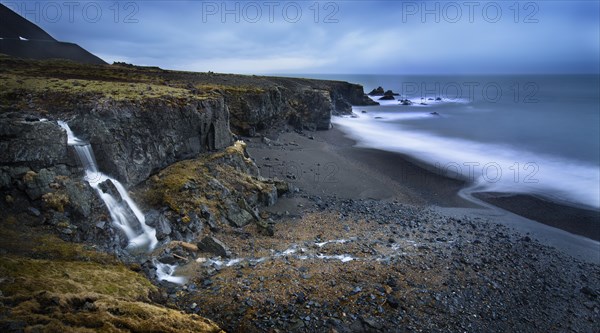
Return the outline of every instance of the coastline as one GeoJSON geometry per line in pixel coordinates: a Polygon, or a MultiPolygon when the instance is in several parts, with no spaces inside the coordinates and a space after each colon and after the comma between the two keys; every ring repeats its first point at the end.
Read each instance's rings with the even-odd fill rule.
{"type": "MultiPolygon", "coordinates": [[[[477,193],[467,198],[459,192],[469,186],[466,182],[436,174],[423,165],[402,154],[374,149],[355,147],[356,142],[346,136],[341,129],[335,127],[327,131],[320,131],[302,135],[292,132],[275,135],[268,145],[258,138],[249,138],[249,151],[264,176],[280,178],[290,182],[310,196],[318,195],[352,199],[371,199],[404,203],[424,207],[431,207],[441,212],[459,216],[477,216],[507,226],[577,258],[596,263],[600,262],[600,258],[597,254],[599,247],[600,224],[591,225],[600,213],[579,208],[565,206],[526,195],[512,195],[500,193],[477,193]],[[289,177],[297,170],[301,173],[295,177],[289,177]]],[[[306,200],[300,196],[282,201],[268,210],[277,213],[291,212],[299,216],[300,209],[296,206],[305,206],[306,200]]]]}
{"type": "Polygon", "coordinates": [[[598,242],[524,218],[476,199],[471,202],[460,197],[464,182],[429,174],[402,155],[359,148],[340,131],[297,132],[290,130],[266,133],[266,137],[244,137],[249,155],[259,167],[263,177],[277,177],[291,184],[291,191],[259,213],[273,226],[274,234],[266,237],[253,225],[221,230],[215,236],[230,248],[229,257],[212,257],[204,252],[186,266],[195,287],[179,294],[176,304],[182,309],[196,304],[203,314],[230,332],[264,332],[273,329],[292,332],[334,331],[341,332],[404,332],[407,327],[415,331],[461,331],[466,330],[501,332],[517,329],[528,332],[573,330],[588,331],[597,326],[599,273],[598,242]],[[572,320],[574,313],[582,320],[572,320]]]}
{"type": "Polygon", "coordinates": [[[481,200],[503,209],[524,217],[567,232],[585,237],[596,241],[600,241],[600,212],[586,209],[569,206],[545,200],[531,195],[488,192],[473,193],[473,196],[481,200]]]}
{"type": "MultiPolygon", "coordinates": [[[[368,148],[354,147],[348,150],[347,156],[364,161],[372,161],[371,166],[372,170],[389,175],[402,186],[408,186],[419,191],[419,197],[429,204],[443,207],[470,208],[482,207],[474,200],[467,199],[458,193],[468,187],[468,182],[440,175],[434,172],[426,165],[419,162],[404,154],[368,148]]],[[[475,198],[502,209],[537,222],[600,242],[600,211],[571,206],[539,198],[533,195],[493,192],[476,192],[471,195],[475,198]]],[[[356,145],[355,141],[346,137],[342,129],[331,129],[332,134],[322,136],[334,144],[338,141],[336,137],[341,135],[348,140],[345,144],[356,145]]]]}

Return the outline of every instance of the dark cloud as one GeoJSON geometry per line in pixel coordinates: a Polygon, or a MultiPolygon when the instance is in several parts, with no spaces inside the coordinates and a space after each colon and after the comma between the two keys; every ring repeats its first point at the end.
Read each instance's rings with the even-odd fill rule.
{"type": "Polygon", "coordinates": [[[72,13],[62,2],[2,1],[10,7],[23,11],[28,19],[34,20],[57,39],[76,42],[108,61],[127,61],[140,64],[187,70],[262,73],[437,73],[599,72],[599,6],[597,1],[547,1],[519,2],[515,8],[514,2],[355,1],[325,2],[300,1],[290,2],[266,1],[247,2],[199,1],[100,1],[74,2],[72,13]],[[62,16],[58,20],[54,14],[56,7],[62,7],[62,16]],[[101,15],[95,15],[99,7],[101,15]]]}

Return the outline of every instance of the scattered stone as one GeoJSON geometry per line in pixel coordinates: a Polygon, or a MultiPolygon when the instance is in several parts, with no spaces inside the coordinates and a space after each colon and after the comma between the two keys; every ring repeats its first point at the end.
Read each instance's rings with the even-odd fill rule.
{"type": "Polygon", "coordinates": [[[37,208],[33,207],[29,207],[28,210],[28,212],[32,215],[36,217],[39,217],[41,214],[39,210],[37,208]]]}
{"type": "Polygon", "coordinates": [[[396,298],[392,295],[387,295],[386,299],[386,303],[392,308],[396,309],[399,307],[400,303],[397,298],[396,298]]]}
{"type": "Polygon", "coordinates": [[[198,249],[201,251],[215,254],[215,255],[229,258],[231,257],[231,253],[228,247],[223,243],[219,240],[213,237],[207,236],[202,239],[198,244],[198,249]]]}
{"type": "Polygon", "coordinates": [[[585,294],[586,295],[592,297],[590,298],[595,298],[597,297],[597,293],[592,289],[587,286],[585,286],[580,289],[581,293],[585,294]]]}
{"type": "Polygon", "coordinates": [[[363,289],[359,286],[357,286],[351,291],[350,295],[355,295],[361,292],[362,290],[363,289]]]}

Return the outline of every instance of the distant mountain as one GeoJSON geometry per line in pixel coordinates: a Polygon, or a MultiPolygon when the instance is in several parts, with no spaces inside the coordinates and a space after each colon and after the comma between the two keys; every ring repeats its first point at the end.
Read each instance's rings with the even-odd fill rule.
{"type": "Polygon", "coordinates": [[[19,15],[4,5],[0,4],[0,53],[22,58],[39,59],[68,59],[76,62],[90,64],[106,64],[103,60],[84,49],[76,44],[57,41],[53,37],[38,26],[19,15]]]}

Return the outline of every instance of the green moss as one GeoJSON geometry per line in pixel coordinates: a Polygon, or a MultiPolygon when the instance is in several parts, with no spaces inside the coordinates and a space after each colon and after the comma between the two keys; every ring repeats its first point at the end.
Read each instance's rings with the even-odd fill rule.
{"type": "Polygon", "coordinates": [[[104,265],[93,262],[47,260],[13,257],[0,258],[0,274],[6,278],[0,285],[5,296],[24,296],[43,291],[55,293],[77,293],[88,292],[108,295],[121,298],[147,300],[149,292],[156,291],[155,287],[145,278],[121,265],[104,265]]]}
{"type": "Polygon", "coordinates": [[[65,79],[59,80],[46,77],[14,75],[15,74],[4,74],[0,76],[0,83],[3,87],[2,95],[7,95],[16,94],[24,91],[30,93],[44,93],[48,94],[55,93],[70,95],[89,96],[97,96],[118,101],[129,100],[136,100],[158,98],[162,97],[181,98],[192,100],[202,100],[206,98],[206,95],[197,95],[193,94],[187,89],[142,82],[121,82],[97,80],[85,79],[65,79]]]}
{"type": "Polygon", "coordinates": [[[97,252],[83,245],[65,242],[52,235],[45,234],[40,227],[30,228],[20,217],[10,216],[0,222],[0,248],[4,254],[0,258],[0,327],[21,327],[21,331],[59,332],[222,332],[214,323],[196,315],[190,315],[151,303],[151,296],[159,291],[144,276],[129,269],[111,256],[97,252]]]}
{"type": "Polygon", "coordinates": [[[70,203],[69,196],[63,191],[59,191],[57,192],[53,192],[47,193],[42,196],[42,200],[46,206],[59,212],[64,212],[64,207],[70,203]]]}
{"type": "Polygon", "coordinates": [[[182,216],[182,222],[186,223],[190,221],[189,213],[194,212],[199,215],[202,207],[207,207],[215,217],[220,217],[225,210],[224,191],[229,192],[229,197],[235,195],[245,197],[252,193],[259,193],[267,188],[266,183],[246,173],[246,167],[254,166],[252,161],[245,157],[245,144],[239,140],[233,145],[217,153],[204,155],[195,159],[182,161],[171,165],[149,179],[138,191],[137,195],[143,201],[154,207],[167,206],[182,216]]]}
{"type": "Polygon", "coordinates": [[[0,309],[3,313],[10,310],[10,316],[0,317],[0,325],[6,325],[11,322],[21,322],[31,329],[35,328],[44,331],[84,332],[103,331],[123,332],[128,331],[183,332],[222,332],[215,324],[198,316],[186,314],[149,303],[149,293],[156,292],[156,288],[148,280],[120,265],[102,265],[95,263],[51,261],[12,257],[0,258],[0,274],[3,278],[0,287],[3,293],[0,309]]]}
{"type": "Polygon", "coordinates": [[[240,86],[233,86],[221,84],[200,84],[195,86],[199,89],[210,91],[215,91],[219,90],[227,93],[233,95],[254,94],[258,94],[263,93],[266,91],[264,88],[255,86],[248,86],[244,85],[240,86]]]}

